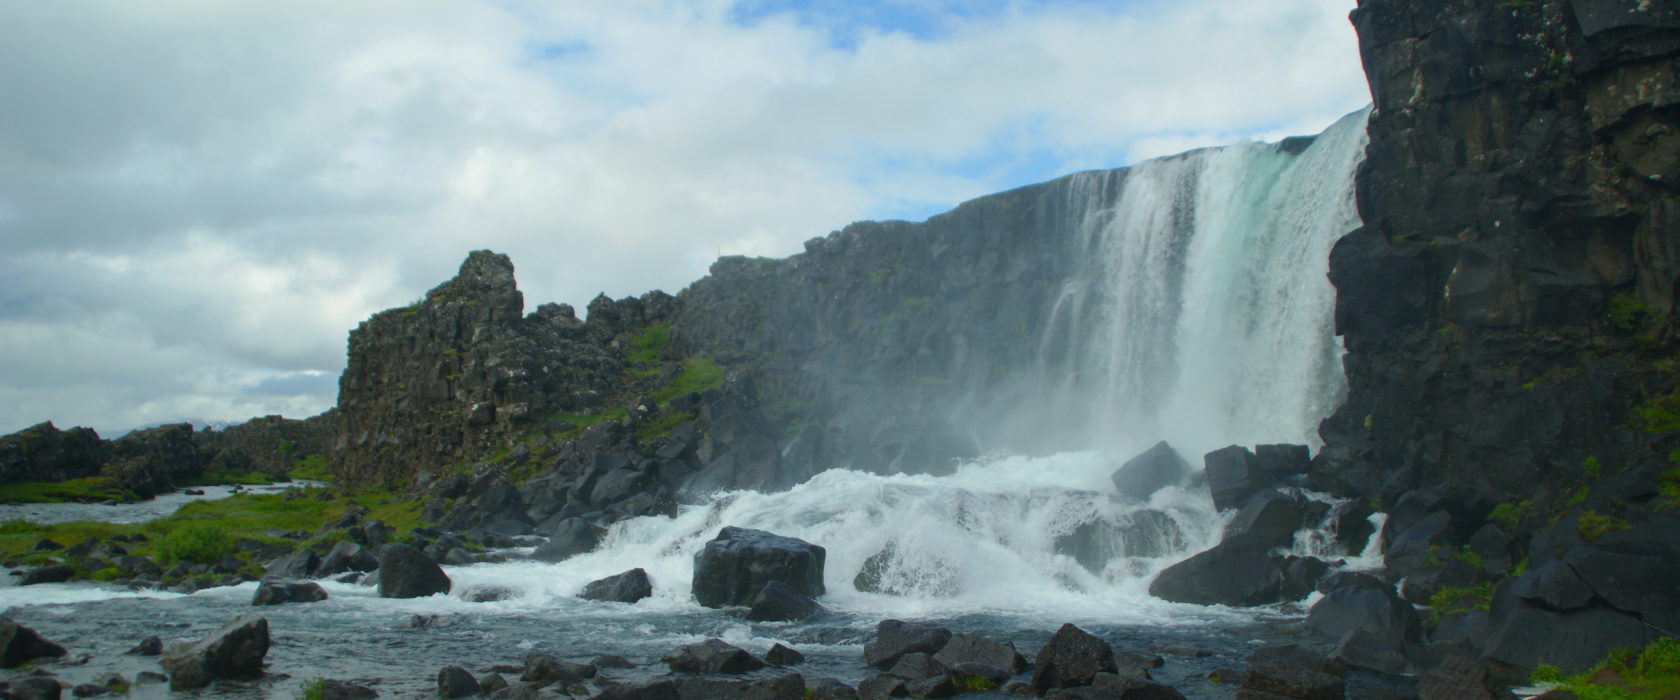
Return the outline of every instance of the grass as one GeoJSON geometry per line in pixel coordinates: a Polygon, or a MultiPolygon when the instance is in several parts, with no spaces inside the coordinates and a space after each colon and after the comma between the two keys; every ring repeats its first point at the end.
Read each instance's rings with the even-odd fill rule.
{"type": "Polygon", "coordinates": [[[1656,700],[1680,694],[1680,640],[1665,637],[1657,639],[1640,652],[1627,649],[1617,650],[1592,668],[1578,674],[1565,676],[1556,666],[1539,664],[1531,677],[1534,683],[1552,683],[1573,693],[1583,700],[1656,700]]]}
{"type": "Polygon", "coordinates": [[[626,355],[627,361],[637,364],[648,364],[657,362],[668,346],[670,341],[670,323],[650,325],[630,339],[630,348],[626,355]]]}
{"type": "Polygon", "coordinates": [[[682,364],[683,372],[666,387],[652,394],[652,398],[662,405],[684,394],[701,392],[722,385],[727,371],[708,356],[684,360],[682,364]]]}
{"type": "Polygon", "coordinates": [[[235,542],[222,527],[209,523],[191,523],[169,533],[159,541],[156,550],[161,563],[185,562],[199,564],[214,564],[236,552],[235,542]]]}
{"type": "Polygon", "coordinates": [[[133,498],[133,493],[121,488],[112,478],[102,476],[93,476],[57,482],[16,482],[0,484],[0,502],[41,503],[84,502],[99,502],[109,500],[124,500],[133,498]]]}
{"type": "Polygon", "coordinates": [[[299,694],[299,700],[322,700],[325,684],[325,680],[321,678],[312,678],[304,683],[299,694]]]}
{"type": "Polygon", "coordinates": [[[1473,610],[1488,610],[1493,596],[1494,583],[1490,581],[1475,586],[1467,587],[1445,587],[1435,592],[1429,599],[1429,605],[1436,614],[1442,615],[1473,610]]]}
{"type": "Polygon", "coordinates": [[[310,454],[293,461],[293,468],[289,475],[294,479],[299,479],[321,481],[330,481],[332,476],[325,458],[322,454],[310,454]]]}
{"type": "Polygon", "coordinates": [[[636,427],[636,433],[639,440],[645,441],[664,436],[680,424],[694,420],[694,416],[689,413],[669,410],[660,414],[653,420],[640,423],[636,427]]]}

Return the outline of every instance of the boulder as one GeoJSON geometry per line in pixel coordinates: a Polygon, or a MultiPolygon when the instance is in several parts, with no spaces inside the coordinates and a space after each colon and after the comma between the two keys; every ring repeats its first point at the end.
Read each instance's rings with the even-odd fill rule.
{"type": "Polygon", "coordinates": [[[1652,625],[1665,630],[1680,630],[1680,588],[1674,584],[1680,580],[1680,533],[1653,524],[1602,537],[1591,545],[1573,548],[1563,558],[1596,596],[1615,609],[1636,615],[1652,625]]]}
{"type": "Polygon", "coordinates": [[[697,601],[706,608],[750,604],[755,596],[771,581],[781,581],[805,596],[815,597],[825,594],[823,579],[826,550],[820,546],[762,531],[735,527],[725,527],[696,554],[692,588],[697,601]]]}
{"type": "Polygon", "coordinates": [[[767,652],[764,660],[768,663],[775,666],[789,666],[804,663],[805,658],[800,652],[776,642],[767,652]]]}
{"type": "Polygon", "coordinates": [[[905,679],[886,673],[882,673],[875,676],[861,680],[855,692],[861,700],[882,700],[895,697],[904,697],[908,695],[905,679]]]}
{"type": "Polygon", "coordinates": [[[955,668],[966,663],[979,663],[1006,670],[1010,676],[1025,671],[1030,667],[1026,660],[1016,649],[1012,643],[1004,643],[972,634],[954,634],[935,655],[935,659],[948,666],[955,668]]]}
{"type": "Polygon", "coordinates": [[[48,657],[60,657],[66,654],[66,649],[45,639],[32,629],[18,624],[14,620],[7,618],[0,618],[0,667],[15,668],[33,659],[48,657]]]}
{"type": "Polygon", "coordinates": [[[205,687],[213,681],[221,679],[257,677],[262,674],[263,661],[270,644],[268,621],[264,618],[256,615],[243,615],[227,623],[214,633],[198,641],[171,646],[160,659],[160,663],[170,676],[171,690],[185,690],[205,687]]]}
{"type": "Polygon", "coordinates": [[[825,611],[823,607],[814,600],[781,581],[769,581],[753,599],[750,609],[745,618],[752,621],[796,621],[806,619],[825,611]]]}
{"type": "Polygon", "coordinates": [[[481,692],[480,685],[470,672],[459,666],[451,665],[445,667],[439,671],[437,679],[438,695],[443,698],[456,698],[477,695],[481,692]]]}
{"type": "Polygon", "coordinates": [[[62,697],[63,687],[60,682],[55,678],[41,676],[25,678],[18,681],[5,689],[10,697],[16,700],[58,700],[62,697]]]}
{"type": "Polygon", "coordinates": [[[889,541],[879,551],[867,558],[852,581],[857,591],[893,595],[930,595],[940,597],[950,596],[960,592],[960,583],[954,574],[955,566],[943,553],[930,553],[922,550],[902,551],[896,541],[889,541]]]}
{"type": "Polygon", "coordinates": [[[270,580],[260,582],[253,596],[252,605],[277,605],[285,603],[307,603],[325,600],[329,597],[320,585],[311,581],[279,581],[270,580]]]}
{"type": "Polygon", "coordinates": [[[278,579],[303,579],[313,577],[320,564],[320,558],[312,551],[305,549],[291,554],[271,563],[266,567],[264,577],[278,579]]]}
{"type": "Polygon", "coordinates": [[[593,527],[584,519],[575,517],[564,520],[557,525],[546,543],[538,547],[530,556],[534,559],[549,562],[559,562],[574,556],[592,551],[599,543],[593,527]]]}
{"type": "Polygon", "coordinates": [[[1451,518],[1448,512],[1441,510],[1429,514],[1403,530],[1391,540],[1385,553],[1385,565],[1391,570],[1404,574],[1421,567],[1429,560],[1433,550],[1436,546],[1445,544],[1450,536],[1451,518]]]}
{"type": "MultiPolygon", "coordinates": [[[[326,556],[320,560],[313,573],[314,577],[325,577],[350,571],[361,572],[373,571],[379,567],[379,558],[372,550],[354,542],[342,541],[335,544],[326,556]]],[[[375,523],[379,521],[369,521],[375,523]]]]}
{"type": "Polygon", "coordinates": [[[1168,601],[1212,605],[1250,606],[1278,602],[1283,578],[1280,567],[1269,555],[1269,545],[1255,538],[1243,536],[1227,539],[1209,549],[1163,570],[1150,585],[1149,594],[1168,601]]]}
{"type": "Polygon", "coordinates": [[[930,623],[912,623],[889,619],[878,622],[875,640],[865,644],[864,650],[866,662],[869,666],[884,669],[892,667],[906,654],[915,653],[937,654],[951,640],[952,634],[949,629],[930,623]]]}
{"type": "Polygon", "coordinates": [[[404,544],[391,543],[382,546],[379,551],[380,562],[378,588],[381,598],[414,598],[449,592],[451,583],[438,564],[421,552],[404,544]]]}
{"type": "Polygon", "coordinates": [[[1254,454],[1244,447],[1233,445],[1204,454],[1204,470],[1216,510],[1222,511],[1239,507],[1253,494],[1272,485],[1272,481],[1258,469],[1254,454]]]}
{"type": "Polygon", "coordinates": [[[1297,601],[1306,597],[1316,590],[1316,586],[1329,570],[1331,563],[1315,558],[1290,555],[1285,558],[1282,566],[1283,578],[1280,594],[1283,601],[1297,601]]]}
{"type": "Polygon", "coordinates": [[[1106,642],[1071,624],[1063,624],[1035,657],[1031,686],[1039,695],[1053,689],[1090,685],[1098,673],[1112,673],[1117,670],[1112,647],[1106,642]]]}
{"type": "Polygon", "coordinates": [[[920,652],[904,654],[887,672],[893,675],[903,678],[909,681],[917,681],[948,673],[949,669],[945,665],[934,660],[932,655],[920,652]]]}
{"type": "Polygon", "coordinates": [[[1275,478],[1279,477],[1306,474],[1312,462],[1309,446],[1296,444],[1262,444],[1255,446],[1253,463],[1260,472],[1275,478]]]}
{"type": "Polygon", "coordinates": [[[596,671],[592,666],[563,660],[551,654],[543,652],[531,652],[524,657],[520,680],[527,683],[544,684],[559,684],[564,686],[582,683],[586,679],[595,675],[596,671]]]}
{"type": "Polygon", "coordinates": [[[994,687],[1000,687],[1007,683],[1014,674],[1007,670],[989,664],[978,662],[961,662],[950,667],[953,679],[959,681],[959,685],[965,685],[962,681],[976,678],[983,679],[994,687]]]}
{"type": "Polygon", "coordinates": [[[1084,569],[1099,575],[1112,559],[1123,557],[1158,557],[1183,548],[1184,535],[1179,525],[1170,515],[1158,510],[1141,509],[1132,511],[1115,520],[1100,518],[1080,523],[1071,531],[1056,538],[1054,548],[1057,553],[1072,556],[1084,569]]]}
{"type": "Polygon", "coordinates": [[[352,682],[333,679],[323,679],[321,687],[321,700],[371,700],[378,697],[378,692],[368,686],[352,682]]]}
{"type": "Polygon", "coordinates": [[[636,568],[619,574],[590,582],[579,595],[582,599],[633,603],[651,596],[653,592],[651,583],[644,569],[636,568]]]}
{"type": "Polygon", "coordinates": [[[1239,511],[1225,526],[1224,538],[1247,535],[1254,537],[1269,547],[1287,547],[1292,543],[1295,531],[1301,527],[1306,515],[1299,501],[1275,489],[1269,489],[1254,494],[1247,499],[1239,511]]]}
{"type": "Polygon", "coordinates": [[[1368,501],[1356,499],[1336,503],[1331,508],[1326,520],[1335,534],[1335,538],[1341,553],[1350,556],[1357,556],[1364,551],[1376,529],[1369,519],[1374,512],[1368,501]]]}
{"type": "Polygon", "coordinates": [[[156,656],[161,655],[163,651],[163,643],[159,636],[153,635],[143,639],[125,653],[131,655],[156,656]]]}
{"type": "Polygon", "coordinates": [[[1476,583],[1479,577],[1479,568],[1460,558],[1453,557],[1439,564],[1423,566],[1412,570],[1406,577],[1401,587],[1400,593],[1405,599],[1420,605],[1428,605],[1432,597],[1438,592],[1446,588],[1461,588],[1468,587],[1476,583]]]}
{"type": "Polygon", "coordinates": [[[690,677],[669,678],[638,684],[623,684],[606,687],[593,700],[802,700],[807,697],[805,681],[800,674],[790,673],[778,677],[745,679],[690,677]]]}
{"type": "Polygon", "coordinates": [[[49,565],[31,569],[24,573],[17,585],[33,585],[47,583],[59,583],[67,581],[75,576],[75,570],[65,565],[49,565]]]}
{"type": "Polygon", "coordinates": [[[495,602],[515,598],[521,596],[521,591],[511,587],[498,584],[473,584],[462,591],[459,597],[468,602],[495,602]]]}
{"type": "Polygon", "coordinates": [[[1566,673],[1576,673],[1588,669],[1602,659],[1608,651],[1620,648],[1642,648],[1652,637],[1640,619],[1606,608],[1594,607],[1568,612],[1551,611],[1519,599],[1507,590],[1513,586],[1506,583],[1496,594],[1490,614],[1488,637],[1482,657],[1527,673],[1541,662],[1559,667],[1566,673]]]}
{"type": "Polygon", "coordinates": [[[1166,441],[1161,441],[1144,452],[1127,461],[1110,476],[1119,494],[1146,502],[1152,494],[1160,489],[1180,483],[1190,474],[1189,464],[1166,441]]]}
{"type": "Polygon", "coordinates": [[[765,663],[747,652],[715,638],[698,643],[686,645],[665,654],[662,659],[673,671],[693,673],[723,673],[738,674],[757,670],[765,667],[765,663]]]}
{"type": "Polygon", "coordinates": [[[1249,668],[1243,684],[1243,689],[1303,700],[1343,700],[1345,692],[1345,681],[1341,673],[1333,673],[1335,667],[1323,657],[1296,645],[1284,645],[1261,648],[1249,657],[1249,668]]]}
{"type": "Polygon", "coordinates": [[[1362,630],[1400,641],[1417,642],[1420,638],[1421,622],[1413,606],[1396,595],[1391,588],[1363,588],[1355,586],[1345,586],[1331,591],[1313,605],[1306,619],[1307,627],[1332,640],[1339,639],[1354,630],[1362,630]]]}
{"type": "Polygon", "coordinates": [[[838,679],[825,677],[810,682],[811,694],[809,700],[858,700],[858,690],[838,679]]]}

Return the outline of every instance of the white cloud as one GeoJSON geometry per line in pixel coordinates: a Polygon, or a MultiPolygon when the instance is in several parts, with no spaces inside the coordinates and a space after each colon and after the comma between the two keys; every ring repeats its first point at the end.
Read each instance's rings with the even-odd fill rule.
{"type": "MultiPolygon", "coordinates": [[[[303,416],[331,405],[330,383],[300,379],[338,373],[347,331],[373,311],[408,302],[451,274],[467,250],[488,247],[513,255],[529,305],[550,300],[582,306],[599,290],[616,296],[686,286],[719,254],[781,255],[856,219],[930,214],[987,192],[1193,146],[1318,130],[1367,99],[1344,0],[1203,0],[1168,3],[998,3],[938,20],[934,36],[856,23],[824,28],[851,4],[804,16],[758,12],[742,25],[724,0],[575,3],[517,2],[213,3],[162,0],[145,3],[9,3],[0,9],[0,207],[0,363],[0,432],[46,419],[107,429],[184,416],[222,419],[277,412],[303,416]]],[[[863,19],[909,11],[888,2],[863,19]]]]}

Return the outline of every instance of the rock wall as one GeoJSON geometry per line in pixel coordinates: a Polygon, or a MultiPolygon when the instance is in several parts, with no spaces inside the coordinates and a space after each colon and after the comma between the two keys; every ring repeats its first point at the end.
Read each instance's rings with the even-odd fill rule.
{"type": "Polygon", "coordinates": [[[1495,3],[1466,0],[1423,4],[1386,0],[1364,0],[1353,14],[1374,99],[1368,155],[1359,175],[1359,203],[1365,226],[1344,238],[1332,253],[1331,276],[1338,289],[1337,322],[1347,348],[1348,402],[1320,428],[1327,445],[1318,470],[1324,485],[1390,502],[1414,488],[1442,487],[1462,514],[1480,516],[1497,503],[1533,498],[1544,502],[1591,477],[1582,468],[1589,457],[1614,469],[1662,458],[1668,435],[1629,428],[1640,421],[1633,409],[1670,396],[1674,386],[1676,280],[1680,262],[1680,9],[1672,3],[1596,0],[1495,3]]]}
{"type": "Polygon", "coordinates": [[[49,421],[0,438],[0,483],[20,481],[60,481],[96,475],[109,454],[109,445],[90,428],[73,428],[61,431],[49,421]]]}
{"type": "Polygon", "coordinates": [[[578,320],[571,306],[544,303],[527,316],[507,256],[476,250],[463,263],[457,276],[433,289],[411,306],[378,313],[350,333],[347,368],[341,377],[332,465],[339,477],[350,484],[401,483],[419,477],[421,482],[480,460],[530,431],[560,431],[557,415],[598,411],[605,396],[615,395],[625,373],[624,355],[612,345],[624,331],[662,321],[671,314],[671,297],[658,292],[617,302],[600,297],[590,304],[589,324],[578,320]]]}
{"type": "Polygon", "coordinates": [[[302,420],[272,415],[252,419],[245,423],[218,430],[195,433],[195,438],[201,450],[213,455],[206,467],[211,472],[244,472],[255,471],[277,476],[287,474],[295,468],[297,461],[311,455],[324,455],[336,435],[336,413],[330,411],[302,420]]]}

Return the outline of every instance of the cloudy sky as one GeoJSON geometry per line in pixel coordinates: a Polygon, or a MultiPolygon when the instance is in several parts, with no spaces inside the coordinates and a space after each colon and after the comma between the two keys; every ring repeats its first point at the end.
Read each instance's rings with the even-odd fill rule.
{"type": "Polygon", "coordinates": [[[976,196],[1085,169],[1113,167],[1198,146],[1315,132],[1369,100],[1347,14],[1355,0],[556,0],[277,2],[59,0],[0,3],[0,413],[0,433],[47,420],[112,432],[155,421],[313,415],[333,404],[348,331],[374,311],[408,303],[451,275],[469,249],[489,248],[512,255],[529,308],[549,300],[583,306],[599,291],[615,297],[686,287],[720,254],[787,256],[805,240],[862,219],[921,219],[976,196]]]}

